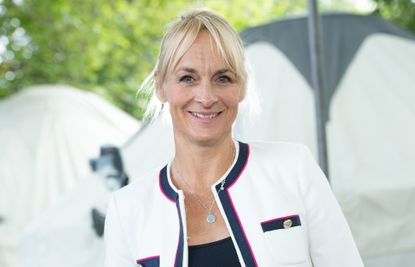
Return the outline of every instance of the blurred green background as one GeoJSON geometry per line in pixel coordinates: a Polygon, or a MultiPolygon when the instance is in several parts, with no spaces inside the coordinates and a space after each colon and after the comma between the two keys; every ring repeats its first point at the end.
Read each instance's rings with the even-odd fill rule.
{"type": "MultiPolygon", "coordinates": [[[[0,99],[22,90],[30,85],[59,83],[72,85],[81,89],[92,91],[105,98],[140,120],[147,103],[147,97],[143,95],[136,95],[139,85],[152,68],[159,50],[159,44],[167,23],[186,9],[203,6],[211,8],[221,13],[240,31],[247,27],[258,25],[289,15],[303,14],[307,13],[307,0],[231,0],[227,1],[213,0],[199,1],[143,0],[0,0],[0,99]]],[[[320,0],[320,11],[364,13],[376,12],[415,33],[415,0],[320,0]]]]}

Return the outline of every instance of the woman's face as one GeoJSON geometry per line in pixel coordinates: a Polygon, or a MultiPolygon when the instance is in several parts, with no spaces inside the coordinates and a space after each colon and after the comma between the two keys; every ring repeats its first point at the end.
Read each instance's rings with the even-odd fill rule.
{"type": "Polygon", "coordinates": [[[236,75],[227,68],[224,61],[217,51],[216,45],[210,35],[207,31],[202,31],[171,73],[167,74],[165,79],[158,92],[161,100],[169,103],[172,118],[175,137],[181,139],[188,141],[207,144],[222,140],[231,136],[232,125],[236,117],[239,103],[243,97],[242,86],[236,79],[236,75]]]}

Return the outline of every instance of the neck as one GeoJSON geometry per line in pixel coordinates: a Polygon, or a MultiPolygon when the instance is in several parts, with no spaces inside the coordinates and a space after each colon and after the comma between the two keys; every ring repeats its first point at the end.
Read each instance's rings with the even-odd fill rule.
{"type": "Polygon", "coordinates": [[[224,174],[233,162],[235,151],[234,142],[230,136],[226,139],[213,145],[205,146],[192,143],[182,143],[175,141],[176,145],[176,151],[173,163],[173,172],[174,182],[177,187],[182,189],[185,188],[194,192],[203,192],[224,175],[224,174]],[[180,179],[174,172],[174,169],[180,173],[180,179]]]}

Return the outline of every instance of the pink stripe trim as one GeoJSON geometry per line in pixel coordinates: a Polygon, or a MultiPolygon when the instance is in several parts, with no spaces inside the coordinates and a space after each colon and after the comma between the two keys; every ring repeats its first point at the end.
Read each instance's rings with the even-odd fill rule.
{"type": "Polygon", "coordinates": [[[291,215],[282,217],[276,218],[261,222],[261,224],[264,224],[269,223],[275,221],[283,220],[296,217],[300,217],[299,216],[298,214],[293,214],[295,215],[291,215]]]}
{"type": "Polygon", "coordinates": [[[139,262],[148,260],[158,258],[160,257],[157,255],[154,256],[150,256],[145,258],[137,259],[136,262],[139,262]]]}
{"type": "Polygon", "coordinates": [[[244,229],[239,216],[236,210],[230,194],[229,191],[229,190],[235,183],[240,177],[244,171],[247,165],[250,154],[250,147],[248,144],[248,151],[245,163],[241,171],[238,176],[226,189],[227,194],[230,201],[235,214],[237,218],[239,224],[242,230],[242,232],[247,243],[252,256],[255,262],[256,266],[258,266],[258,264],[254,254],[251,246],[247,238],[247,236],[244,229]]]}
{"type": "Polygon", "coordinates": [[[255,262],[256,266],[258,266],[257,261],[254,254],[251,246],[248,239],[242,224],[239,216],[235,208],[234,204],[230,195],[228,191],[227,192],[228,196],[230,201],[235,214],[238,220],[240,226],[242,230],[242,232],[247,243],[252,256],[255,262]]]}
{"type": "MultiPolygon", "coordinates": [[[[163,190],[161,182],[161,174],[162,172],[160,170],[159,175],[159,188],[163,195],[171,202],[176,204],[176,201],[173,200],[167,196],[163,190]]],[[[174,266],[176,266],[178,251],[179,253],[180,237],[180,232],[179,230],[179,235],[178,242],[177,246],[174,266]]],[[[180,224],[180,220],[179,223],[179,228],[181,227],[180,224]]],[[[152,257],[149,258],[151,258],[158,257],[156,256],[152,257]]],[[[166,168],[166,171],[168,171],[168,168],[166,168]]],[[[180,213],[179,216],[180,217],[181,217],[180,213]]],[[[167,172],[166,175],[168,175],[167,172]]],[[[148,259],[147,257],[146,259],[148,259]]]]}
{"type": "Polygon", "coordinates": [[[228,189],[232,187],[240,177],[244,171],[247,165],[250,155],[250,147],[248,143],[247,145],[248,150],[247,153],[246,160],[241,172],[240,172],[238,176],[227,188],[228,189]]]}
{"type": "MultiPolygon", "coordinates": [[[[165,193],[162,188],[161,181],[161,170],[159,173],[159,188],[163,195],[170,201],[174,203],[175,203],[175,201],[169,198],[165,193]]],[[[167,172],[166,175],[168,175],[167,172]]]]}
{"type": "MultiPolygon", "coordinates": [[[[176,252],[176,256],[174,258],[174,266],[176,266],[177,260],[177,255],[179,254],[180,240],[180,229],[182,226],[180,223],[180,218],[183,216],[179,213],[181,212],[180,207],[180,201],[179,204],[179,209],[177,209],[177,212],[179,216],[179,238],[177,242],[176,252]]],[[[184,236],[183,238],[183,243],[184,241],[184,236]]]]}

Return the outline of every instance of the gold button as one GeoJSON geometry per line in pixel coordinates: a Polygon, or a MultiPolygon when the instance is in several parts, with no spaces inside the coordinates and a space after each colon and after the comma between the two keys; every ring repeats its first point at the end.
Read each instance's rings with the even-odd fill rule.
{"type": "Polygon", "coordinates": [[[283,227],[286,229],[291,227],[292,225],[292,220],[290,219],[288,219],[283,222],[283,227]]]}

